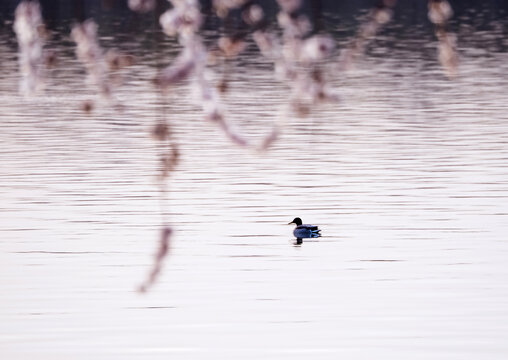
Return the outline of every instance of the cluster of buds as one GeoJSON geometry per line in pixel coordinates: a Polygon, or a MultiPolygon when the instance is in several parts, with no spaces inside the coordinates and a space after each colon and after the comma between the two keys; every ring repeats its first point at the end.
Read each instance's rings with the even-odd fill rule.
{"type": "Polygon", "coordinates": [[[453,11],[450,4],[445,0],[429,0],[428,7],[428,17],[431,22],[437,25],[445,25],[448,20],[453,16],[453,11]]]}
{"type": "Polygon", "coordinates": [[[14,30],[16,34],[19,46],[19,60],[22,77],[20,87],[22,93],[29,95],[43,88],[44,82],[44,65],[46,61],[46,55],[43,50],[45,30],[42,19],[39,2],[22,1],[17,7],[15,13],[14,30]]]}
{"type": "Polygon", "coordinates": [[[172,140],[170,127],[169,126],[164,119],[153,127],[152,132],[152,137],[162,145],[162,150],[160,158],[161,168],[160,177],[160,181],[162,182],[167,179],[170,174],[171,174],[178,164],[179,160],[179,153],[178,148],[172,140]]]}
{"type": "Polygon", "coordinates": [[[223,64],[222,74],[222,78],[217,86],[220,93],[226,93],[229,88],[230,60],[239,55],[247,46],[246,38],[249,31],[241,30],[234,30],[230,27],[237,21],[233,21],[233,17],[232,10],[239,11],[244,22],[248,25],[254,27],[260,26],[260,22],[264,17],[264,13],[261,7],[251,0],[213,0],[213,8],[218,17],[222,19],[224,28],[223,35],[218,39],[216,48],[210,51],[210,60],[215,64],[219,59],[223,64]]]}
{"type": "Polygon", "coordinates": [[[244,50],[246,46],[246,42],[241,38],[237,38],[225,36],[218,39],[218,47],[223,55],[227,58],[231,58],[235,57],[239,54],[244,50]]]}
{"type": "Polygon", "coordinates": [[[283,29],[282,40],[272,33],[262,30],[254,32],[253,37],[262,54],[274,61],[276,73],[280,79],[287,82],[292,91],[291,99],[293,108],[302,115],[307,112],[302,110],[313,104],[324,101],[333,101],[337,98],[331,93],[323,75],[322,62],[331,56],[335,48],[335,43],[329,35],[316,35],[307,37],[311,30],[311,24],[307,17],[297,13],[301,5],[301,0],[277,0],[281,10],[277,17],[278,24],[283,29]]]}
{"type": "Polygon", "coordinates": [[[234,9],[238,8],[244,5],[247,1],[245,0],[213,0],[212,3],[216,13],[220,18],[224,18],[228,16],[229,12],[234,9]]]}
{"type": "Polygon", "coordinates": [[[150,11],[154,10],[157,4],[157,0],[128,0],[128,5],[131,10],[137,12],[142,13],[146,13],[150,11]]]}
{"type": "Polygon", "coordinates": [[[261,23],[265,16],[263,9],[259,5],[255,4],[250,4],[242,13],[242,18],[246,24],[250,25],[251,26],[256,26],[261,23]]]}
{"type": "Polygon", "coordinates": [[[203,20],[198,1],[196,0],[168,0],[174,7],[161,15],[159,21],[166,35],[170,36],[174,36],[178,35],[178,38],[181,44],[185,46],[186,41],[192,41],[202,24],[203,20]]]}
{"type": "Polygon", "coordinates": [[[241,14],[242,18],[246,24],[253,26],[259,24],[264,17],[264,12],[262,8],[252,0],[213,0],[212,2],[214,10],[218,17],[223,19],[227,17],[232,10],[241,9],[241,14]]]}
{"type": "Polygon", "coordinates": [[[294,13],[300,8],[302,4],[302,0],[276,0],[279,5],[283,13],[290,14],[294,13]]]}

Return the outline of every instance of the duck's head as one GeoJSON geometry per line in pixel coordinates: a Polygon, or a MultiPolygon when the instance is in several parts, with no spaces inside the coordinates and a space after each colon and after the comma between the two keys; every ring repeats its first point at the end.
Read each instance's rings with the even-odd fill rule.
{"type": "Polygon", "coordinates": [[[297,217],[292,220],[293,221],[287,224],[296,224],[297,226],[302,225],[302,220],[298,217],[297,217]]]}

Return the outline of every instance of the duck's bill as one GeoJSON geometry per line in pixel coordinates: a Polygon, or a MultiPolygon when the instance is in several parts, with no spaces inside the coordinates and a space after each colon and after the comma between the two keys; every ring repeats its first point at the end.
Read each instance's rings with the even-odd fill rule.
{"type": "Polygon", "coordinates": [[[289,222],[288,225],[290,224],[294,224],[294,222],[289,222]]]}

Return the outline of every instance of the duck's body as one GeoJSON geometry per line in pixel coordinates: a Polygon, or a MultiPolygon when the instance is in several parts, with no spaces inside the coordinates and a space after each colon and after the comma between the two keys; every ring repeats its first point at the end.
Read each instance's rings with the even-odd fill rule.
{"type": "Polygon", "coordinates": [[[317,226],[303,224],[301,225],[296,227],[293,231],[293,235],[297,238],[316,238],[321,236],[320,231],[317,227],[317,226]]]}
{"type": "Polygon", "coordinates": [[[302,220],[298,217],[288,224],[293,224],[293,222],[296,226],[293,232],[293,234],[297,239],[306,238],[316,238],[321,236],[320,232],[321,230],[316,226],[308,224],[302,224],[302,220]]]}

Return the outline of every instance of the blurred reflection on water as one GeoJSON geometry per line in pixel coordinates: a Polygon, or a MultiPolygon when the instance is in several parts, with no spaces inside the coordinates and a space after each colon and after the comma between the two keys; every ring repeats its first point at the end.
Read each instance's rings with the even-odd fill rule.
{"type": "MultiPolygon", "coordinates": [[[[118,95],[127,107],[121,114],[105,106],[86,116],[78,107],[91,93],[83,84],[83,72],[66,37],[54,44],[63,56],[44,96],[26,99],[17,95],[18,82],[16,52],[8,29],[0,36],[0,144],[0,262],[0,348],[6,359],[36,357],[40,359],[120,358],[201,358],[205,356],[248,359],[289,357],[302,359],[359,358],[478,359],[478,355],[504,360],[508,354],[507,258],[508,254],[508,150],[506,20],[503,14],[482,27],[466,12],[456,21],[461,59],[459,78],[453,82],[446,80],[437,62],[433,34],[426,28],[391,23],[352,72],[336,75],[335,83],[342,102],[324,107],[307,119],[294,118],[272,150],[262,156],[235,148],[218,129],[203,121],[185,86],[169,96],[171,120],[182,149],[182,163],[170,183],[170,211],[177,233],[162,279],[148,296],[138,296],[133,290],[147,272],[155,246],[160,219],[156,183],[157,151],[147,132],[161,113],[159,101],[148,80],[154,77],[153,61],[168,61],[178,49],[166,39],[167,55],[157,60],[150,46],[138,50],[143,34],[115,45],[137,53],[139,60],[118,95]],[[292,247],[290,220],[297,215],[323,228],[323,237],[292,247]]],[[[255,140],[267,134],[287,92],[274,78],[270,67],[251,46],[236,66],[228,98],[230,118],[238,130],[255,140]]],[[[115,44],[114,21],[101,43],[106,47],[115,44]]]]}

